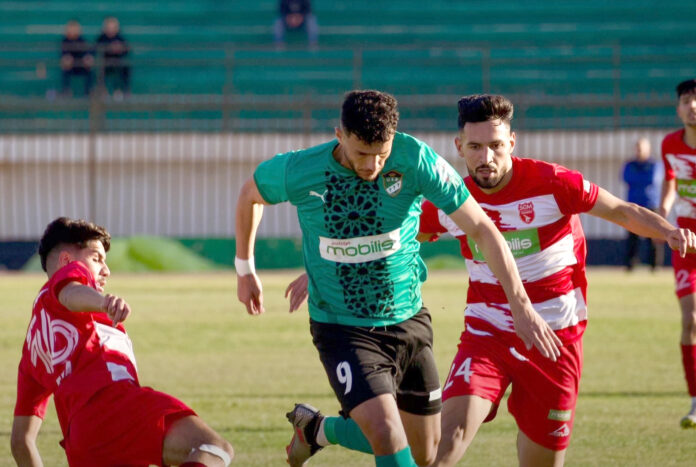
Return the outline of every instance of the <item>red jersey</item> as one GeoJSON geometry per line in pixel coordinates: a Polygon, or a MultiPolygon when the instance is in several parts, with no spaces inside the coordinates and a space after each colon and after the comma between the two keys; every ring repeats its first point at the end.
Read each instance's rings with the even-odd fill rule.
{"type": "Polygon", "coordinates": [[[95,288],[95,280],[84,264],[74,261],[57,271],[41,289],[35,301],[19,366],[17,398],[14,414],[18,416],[34,415],[44,418],[49,397],[54,394],[57,414],[64,436],[72,416],[80,407],[84,406],[97,391],[117,381],[131,381],[138,385],[136,365],[131,342],[122,325],[114,326],[105,312],[73,312],[64,307],[58,300],[59,292],[69,283],[76,282],[95,288]]]}
{"type": "Polygon", "coordinates": [[[696,228],[696,148],[689,147],[683,140],[685,130],[682,129],[669,134],[663,139],[661,152],[665,168],[665,180],[676,180],[677,197],[674,206],[676,216],[679,227],[692,229],[696,228]]]}
{"type": "MultiPolygon", "coordinates": [[[[564,342],[574,341],[582,335],[587,320],[586,297],[587,282],[585,272],[586,243],[578,214],[592,209],[598,196],[598,186],[583,179],[581,174],[558,165],[531,159],[512,157],[512,177],[504,188],[493,194],[485,194],[469,176],[464,179],[468,189],[504,236],[512,252],[525,288],[535,309],[545,320],[564,342]]],[[[427,201],[423,205],[420,232],[439,234],[448,232],[460,240],[461,254],[465,257],[469,275],[469,284],[466,309],[467,329],[489,334],[498,330],[513,332],[513,321],[504,291],[473,241],[469,239],[445,213],[427,201]]]]}

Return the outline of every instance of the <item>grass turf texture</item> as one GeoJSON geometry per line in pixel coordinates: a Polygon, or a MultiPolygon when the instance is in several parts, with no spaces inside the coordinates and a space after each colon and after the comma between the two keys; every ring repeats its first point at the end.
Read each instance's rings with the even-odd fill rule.
{"type": "MultiPolygon", "coordinates": [[[[306,308],[290,316],[283,295],[286,284],[295,276],[294,272],[262,273],[267,313],[259,317],[248,316],[236,299],[234,274],[209,272],[203,275],[144,274],[118,275],[109,281],[108,291],[126,298],[135,310],[127,324],[135,349],[142,383],[175,395],[185,401],[236,447],[236,466],[286,466],[283,450],[292,433],[284,415],[296,402],[306,401],[333,415],[339,409],[310,340],[306,308]]],[[[671,270],[666,269],[655,274],[641,270],[629,275],[618,269],[590,269],[590,323],[585,336],[585,365],[573,436],[567,459],[568,466],[693,466],[696,432],[682,430],[678,423],[689,407],[681,366],[678,342],[680,321],[671,270]]],[[[9,444],[16,379],[16,369],[32,302],[45,277],[34,274],[5,274],[0,276],[3,322],[0,332],[0,393],[1,431],[0,465],[12,465],[9,444]]],[[[461,330],[466,278],[462,271],[436,271],[424,286],[424,297],[433,317],[435,347],[441,378],[445,378],[461,330]]],[[[516,466],[515,443],[516,427],[504,404],[494,422],[483,426],[461,465],[480,466],[516,466]]],[[[46,466],[67,466],[62,449],[57,444],[61,436],[52,404],[38,441],[46,466]]],[[[311,460],[311,466],[374,466],[374,461],[366,455],[331,446],[311,460]]]]}

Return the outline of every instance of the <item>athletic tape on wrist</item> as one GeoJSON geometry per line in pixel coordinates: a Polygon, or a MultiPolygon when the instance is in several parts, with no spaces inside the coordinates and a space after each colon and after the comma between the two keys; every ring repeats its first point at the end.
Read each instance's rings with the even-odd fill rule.
{"type": "Polygon", "coordinates": [[[255,274],[255,266],[253,257],[247,260],[245,260],[235,257],[234,263],[236,272],[238,275],[242,275],[255,274]]]}
{"type": "Polygon", "coordinates": [[[219,447],[214,445],[208,444],[203,444],[198,447],[193,449],[192,451],[196,450],[209,453],[222,459],[224,463],[225,467],[229,466],[232,460],[230,456],[226,451],[219,447]]]}

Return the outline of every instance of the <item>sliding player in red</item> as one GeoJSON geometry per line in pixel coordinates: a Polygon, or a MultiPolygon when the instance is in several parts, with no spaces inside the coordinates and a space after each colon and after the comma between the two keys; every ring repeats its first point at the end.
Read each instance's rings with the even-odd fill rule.
{"type": "Polygon", "coordinates": [[[48,279],[35,300],[19,367],[17,397],[11,438],[12,452],[18,466],[39,467],[43,465],[36,442],[50,396],[54,396],[57,414],[64,439],[61,443],[71,467],[171,465],[191,467],[220,467],[229,465],[233,455],[233,448],[187,406],[172,396],[140,386],[131,342],[122,323],[131,312],[130,306],[120,297],[103,293],[110,271],[106,263],[106,254],[110,247],[110,235],[104,228],[88,222],[60,217],[49,224],[39,244],[39,255],[48,279]]]}

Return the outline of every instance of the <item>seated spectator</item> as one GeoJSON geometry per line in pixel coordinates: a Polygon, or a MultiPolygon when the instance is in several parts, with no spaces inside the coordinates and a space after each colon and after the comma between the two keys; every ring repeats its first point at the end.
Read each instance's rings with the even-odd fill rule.
{"type": "Polygon", "coordinates": [[[75,76],[81,76],[84,80],[84,96],[89,95],[93,82],[93,77],[92,68],[94,64],[94,58],[92,49],[88,42],[83,38],[81,26],[79,22],[75,20],[71,20],[66,25],[65,30],[65,34],[62,40],[60,65],[62,71],[61,90],[64,95],[72,95],[71,79],[75,76]]]}
{"type": "Polygon", "coordinates": [[[280,0],[279,5],[279,16],[276,21],[274,27],[274,40],[277,47],[282,48],[285,44],[285,34],[287,30],[298,30],[304,28],[307,35],[309,46],[313,48],[317,46],[318,40],[318,24],[316,18],[312,13],[310,0],[280,0]]]}
{"type": "Polygon", "coordinates": [[[120,100],[124,95],[130,94],[130,68],[127,57],[129,50],[128,44],[121,34],[119,20],[114,17],[108,17],[103,20],[102,31],[96,42],[98,52],[102,58],[103,82],[107,89],[111,88],[115,99],[120,100]]]}

